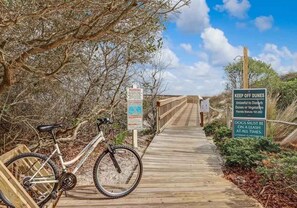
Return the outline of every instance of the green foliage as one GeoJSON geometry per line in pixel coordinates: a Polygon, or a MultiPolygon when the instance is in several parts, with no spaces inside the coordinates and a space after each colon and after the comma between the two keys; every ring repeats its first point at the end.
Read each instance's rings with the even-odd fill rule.
{"type": "Polygon", "coordinates": [[[227,166],[232,167],[252,168],[262,164],[262,160],[266,158],[267,153],[272,153],[279,152],[280,150],[279,146],[271,141],[270,139],[266,138],[261,139],[253,138],[243,138],[241,139],[223,139],[219,144],[219,148],[225,160],[227,166]]]}
{"type": "Polygon", "coordinates": [[[128,132],[126,131],[122,131],[124,132],[121,132],[115,136],[115,140],[114,140],[116,145],[120,145],[123,144],[128,134],[128,132]]]}
{"type": "Polygon", "coordinates": [[[260,174],[261,174],[265,182],[266,181],[271,180],[276,181],[280,180],[281,181],[286,180],[287,185],[297,184],[297,152],[295,151],[283,151],[282,153],[278,154],[271,158],[266,162],[264,166],[259,167],[255,170],[260,174]]]}
{"type": "Polygon", "coordinates": [[[277,104],[278,106],[278,108],[283,109],[290,105],[293,101],[297,99],[297,78],[284,82],[282,82],[280,89],[279,95],[279,99],[277,104]]]}
{"type": "Polygon", "coordinates": [[[205,132],[206,136],[210,136],[215,134],[216,130],[221,127],[224,126],[223,122],[220,120],[214,120],[213,122],[206,124],[204,128],[203,129],[205,132]]]}
{"type": "Polygon", "coordinates": [[[231,138],[232,136],[232,130],[226,127],[226,126],[222,126],[216,129],[213,139],[214,137],[214,140],[220,140],[224,138],[231,138]]]}
{"type": "MultiPolygon", "coordinates": [[[[268,89],[268,91],[272,93],[277,90],[280,84],[280,79],[277,73],[272,69],[270,65],[264,62],[250,58],[249,59],[249,85],[255,88],[264,87],[268,89]]],[[[239,61],[232,63],[229,64],[224,68],[227,80],[228,80],[226,88],[229,89],[241,88],[243,87],[242,78],[243,64],[242,60],[239,60],[239,61]]]]}
{"type": "Polygon", "coordinates": [[[255,149],[262,151],[273,153],[277,153],[281,151],[281,149],[279,145],[275,143],[270,139],[266,138],[262,139],[257,139],[255,145],[255,149]]]}

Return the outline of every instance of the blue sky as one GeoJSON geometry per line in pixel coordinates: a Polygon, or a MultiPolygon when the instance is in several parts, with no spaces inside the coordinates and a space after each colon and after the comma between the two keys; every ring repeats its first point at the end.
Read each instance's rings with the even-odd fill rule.
{"type": "Polygon", "coordinates": [[[218,94],[224,90],[225,83],[224,76],[224,66],[233,61],[235,57],[242,56],[243,45],[249,48],[249,56],[263,61],[269,64],[280,74],[284,74],[290,72],[297,72],[297,46],[296,42],[297,32],[297,1],[293,0],[192,0],[190,5],[182,8],[178,14],[171,16],[170,20],[166,23],[166,30],[162,33],[164,44],[161,55],[163,61],[167,66],[164,76],[164,80],[167,84],[167,89],[163,94],[173,94],[214,95],[218,94]]]}

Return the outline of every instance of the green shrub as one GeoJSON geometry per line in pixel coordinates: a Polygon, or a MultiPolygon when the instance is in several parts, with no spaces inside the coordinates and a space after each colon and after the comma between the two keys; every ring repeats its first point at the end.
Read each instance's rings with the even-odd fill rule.
{"type": "Polygon", "coordinates": [[[126,131],[122,131],[124,132],[121,132],[115,136],[115,143],[116,145],[120,145],[123,144],[127,136],[128,132],[126,131]]]}
{"type": "Polygon", "coordinates": [[[297,152],[295,151],[284,151],[279,154],[278,154],[266,161],[266,163],[262,166],[257,168],[256,171],[263,176],[264,181],[272,180],[275,181],[279,181],[277,180],[284,181],[284,178],[287,184],[286,183],[287,186],[292,185],[297,183],[297,152]]]}
{"type": "Polygon", "coordinates": [[[266,138],[261,139],[251,138],[243,138],[239,139],[224,139],[220,142],[218,142],[218,146],[225,160],[226,165],[232,167],[252,168],[262,164],[262,160],[267,159],[267,153],[277,152],[281,151],[280,150],[279,146],[271,141],[270,139],[266,138]]]}
{"type": "Polygon", "coordinates": [[[226,125],[222,122],[224,121],[218,120],[214,120],[214,121],[208,124],[207,123],[203,129],[205,132],[206,136],[211,136],[215,134],[216,129],[220,128],[221,127],[226,125]]]}
{"type": "Polygon", "coordinates": [[[232,130],[225,126],[223,126],[217,129],[216,130],[213,138],[215,139],[213,140],[220,140],[224,138],[231,138],[232,136],[232,130]]]}
{"type": "Polygon", "coordinates": [[[261,151],[269,152],[272,153],[279,153],[281,150],[280,146],[272,141],[273,140],[268,138],[264,138],[262,139],[258,139],[255,145],[255,148],[261,151]]]}
{"type": "Polygon", "coordinates": [[[280,109],[284,109],[292,103],[293,103],[293,101],[297,99],[297,78],[295,78],[293,79],[288,81],[282,82],[281,87],[279,94],[279,99],[277,104],[280,109]]]}

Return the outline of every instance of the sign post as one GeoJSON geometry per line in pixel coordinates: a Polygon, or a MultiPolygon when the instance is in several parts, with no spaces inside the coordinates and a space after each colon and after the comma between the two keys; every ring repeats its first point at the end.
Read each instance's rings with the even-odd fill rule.
{"type": "Polygon", "coordinates": [[[266,137],[266,130],[267,98],[267,89],[235,89],[232,96],[233,110],[233,138],[246,137],[266,137]]]}
{"type": "Polygon", "coordinates": [[[201,120],[201,124],[202,128],[204,126],[203,117],[203,113],[208,113],[208,121],[210,122],[209,107],[209,99],[204,99],[206,100],[201,100],[200,109],[200,113],[202,121],[201,120]]]}
{"type": "Polygon", "coordinates": [[[127,122],[128,130],[132,130],[133,132],[133,147],[136,148],[138,147],[137,138],[137,130],[141,130],[142,129],[143,119],[143,89],[137,88],[136,85],[133,85],[133,88],[127,88],[127,122]]]}

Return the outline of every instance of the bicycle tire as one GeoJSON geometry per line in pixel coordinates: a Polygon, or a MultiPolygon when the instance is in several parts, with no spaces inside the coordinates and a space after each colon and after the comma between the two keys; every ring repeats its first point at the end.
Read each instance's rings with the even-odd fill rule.
{"type": "Polygon", "coordinates": [[[121,145],[115,145],[117,146],[112,146],[112,150],[117,161],[122,171],[121,173],[118,173],[114,164],[110,156],[111,153],[107,150],[102,153],[98,158],[95,163],[93,171],[93,177],[95,185],[99,192],[106,196],[110,198],[118,198],[123,197],[131,193],[138,185],[141,179],[143,171],[143,167],[141,159],[137,152],[131,148],[127,146],[121,145]],[[109,187],[114,189],[110,191],[107,188],[109,187]],[[128,167],[128,171],[123,169],[128,167]],[[116,184],[111,184],[111,181],[115,183],[116,184]],[[132,182],[131,186],[128,184],[132,182]],[[99,178],[102,177],[102,180],[99,178]]]}
{"type": "MultiPolygon", "coordinates": [[[[25,185],[25,180],[28,179],[35,174],[39,167],[36,167],[36,164],[42,164],[46,162],[45,166],[39,171],[42,172],[42,178],[46,177],[52,180],[58,180],[59,176],[57,167],[52,160],[45,161],[49,158],[47,156],[42,154],[29,152],[30,153],[24,153],[20,154],[6,162],[5,164],[10,171],[16,178],[24,188],[37,204],[41,207],[49,201],[52,197],[52,193],[56,191],[58,187],[58,183],[41,183],[29,184],[25,185]],[[41,190],[46,190],[46,195],[39,196],[38,193],[43,191],[41,190]],[[15,167],[14,164],[19,164],[15,167]],[[53,172],[48,172],[51,170],[53,172]],[[17,170],[14,168],[17,167],[17,170]],[[22,171],[22,173],[19,172],[22,171]]],[[[38,173],[36,176],[38,179],[38,173]]]]}
{"type": "Polygon", "coordinates": [[[0,189],[0,202],[4,203],[8,208],[15,208],[12,204],[4,195],[1,191],[0,189]]]}

